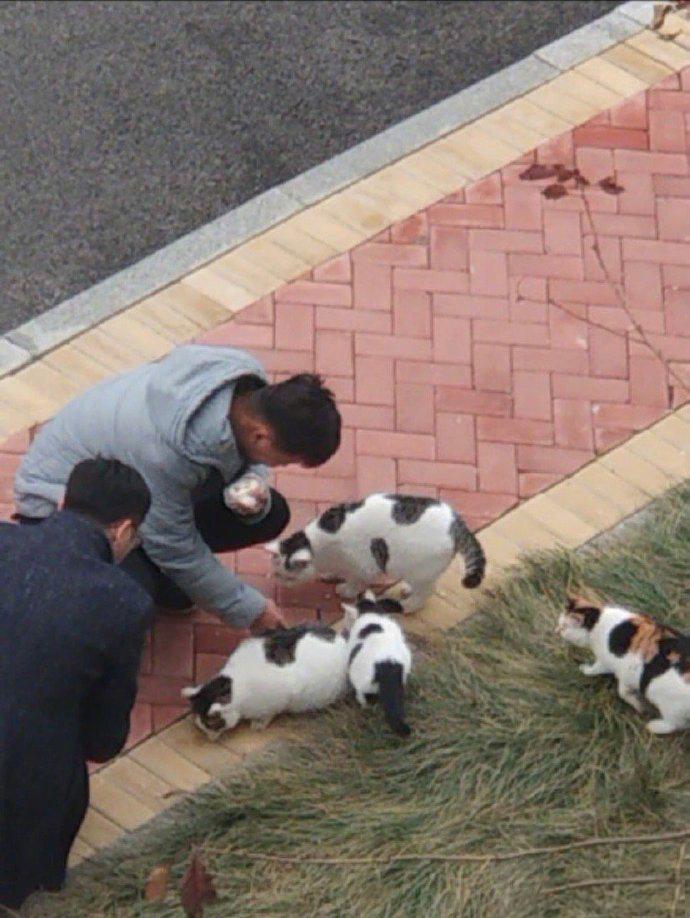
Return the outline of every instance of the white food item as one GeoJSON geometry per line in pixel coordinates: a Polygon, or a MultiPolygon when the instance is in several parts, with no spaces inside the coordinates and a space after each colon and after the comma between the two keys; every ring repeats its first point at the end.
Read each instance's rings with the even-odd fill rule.
{"type": "Polygon", "coordinates": [[[237,512],[249,515],[260,512],[265,505],[267,489],[263,481],[254,476],[246,476],[224,488],[224,501],[227,507],[237,512]]]}

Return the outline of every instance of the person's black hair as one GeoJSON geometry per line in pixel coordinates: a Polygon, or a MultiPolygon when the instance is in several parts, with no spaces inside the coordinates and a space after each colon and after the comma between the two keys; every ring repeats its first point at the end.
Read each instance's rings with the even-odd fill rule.
{"type": "Polygon", "coordinates": [[[265,386],[252,393],[252,403],[260,415],[270,426],[276,437],[276,446],[289,455],[297,457],[307,466],[314,467],[322,465],[336,452],[340,444],[341,430],[341,418],[332,392],[325,386],[322,378],[316,374],[302,373],[291,377],[280,383],[265,386]]]}
{"type": "Polygon", "coordinates": [[[104,526],[126,519],[132,520],[137,526],[141,524],[151,506],[151,493],[142,476],[132,467],[117,460],[98,457],[80,462],[73,469],[67,482],[64,500],[64,508],[87,517],[104,526]]]}

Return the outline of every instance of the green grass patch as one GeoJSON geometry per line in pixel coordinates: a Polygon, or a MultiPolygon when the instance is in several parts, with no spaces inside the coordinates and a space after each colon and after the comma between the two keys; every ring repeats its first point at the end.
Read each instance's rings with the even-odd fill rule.
{"type": "Polygon", "coordinates": [[[688,588],[690,573],[690,487],[683,487],[655,504],[639,522],[614,538],[581,552],[541,555],[526,562],[470,621],[450,632],[439,651],[415,669],[409,693],[409,719],[415,731],[410,741],[400,742],[385,729],[379,711],[365,712],[347,704],[310,720],[303,742],[257,764],[253,770],[204,791],[178,809],[173,824],[130,844],[127,854],[107,854],[80,870],[68,890],[33,915],[181,915],[178,900],[154,906],[143,903],[142,892],[150,868],[167,861],[178,881],[195,844],[218,888],[219,901],[204,913],[210,916],[462,916],[519,918],[610,915],[639,916],[686,914],[681,842],[610,844],[508,859],[473,862],[421,858],[385,863],[385,859],[415,855],[454,858],[470,855],[500,855],[601,837],[656,835],[690,828],[690,734],[654,738],[644,728],[644,720],[618,699],[612,680],[583,678],[575,663],[584,658],[553,635],[566,590],[586,584],[608,600],[647,612],[689,631],[688,588]],[[604,884],[552,892],[554,886],[602,880],[604,884]],[[282,856],[295,861],[256,860],[248,855],[282,856]],[[653,883],[630,880],[658,876],[653,883]]]}

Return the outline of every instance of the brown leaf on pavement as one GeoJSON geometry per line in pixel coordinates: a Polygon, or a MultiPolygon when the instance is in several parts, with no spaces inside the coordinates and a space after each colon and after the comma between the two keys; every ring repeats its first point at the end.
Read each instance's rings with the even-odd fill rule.
{"type": "Polygon", "coordinates": [[[578,170],[574,169],[571,170],[560,164],[556,166],[556,177],[558,182],[566,182],[577,175],[578,170]]]}
{"type": "Polygon", "coordinates": [[[610,176],[603,179],[598,183],[600,188],[608,194],[617,195],[625,191],[624,187],[617,184],[613,177],[610,176]]]}
{"type": "Polygon", "coordinates": [[[556,166],[541,164],[533,164],[519,175],[520,179],[531,181],[554,177],[557,173],[557,168],[564,168],[561,166],[556,166]]]}
{"type": "Polygon", "coordinates": [[[668,13],[672,11],[673,7],[670,3],[656,3],[653,8],[653,16],[651,26],[651,30],[658,31],[662,26],[668,13]]]}
{"type": "Polygon", "coordinates": [[[568,195],[567,188],[560,184],[556,183],[546,187],[542,192],[542,194],[545,198],[554,200],[568,195]]]}

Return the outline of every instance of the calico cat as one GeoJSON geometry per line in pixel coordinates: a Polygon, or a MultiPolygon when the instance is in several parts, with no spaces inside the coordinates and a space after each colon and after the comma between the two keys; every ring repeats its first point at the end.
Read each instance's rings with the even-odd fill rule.
{"type": "Polygon", "coordinates": [[[340,581],[336,589],[341,598],[351,600],[382,579],[402,581],[399,611],[412,612],[422,607],[432,591],[435,582],[459,552],[465,561],[464,587],[472,588],[481,584],[487,563],[482,548],[456,511],[449,504],[431,498],[396,494],[373,494],[360,501],[335,505],[307,524],[305,528],[280,541],[265,546],[273,556],[274,574],[286,583],[319,578],[340,581]]]}
{"type": "Polygon", "coordinates": [[[404,689],[411,669],[412,657],[401,628],[393,619],[383,613],[387,607],[385,603],[377,602],[370,591],[354,605],[344,605],[345,619],[345,628],[349,630],[348,645],[348,679],[354,689],[357,700],[361,706],[380,701],[386,720],[393,731],[403,737],[410,735],[411,729],[404,719],[404,689]]]}
{"type": "Polygon", "coordinates": [[[566,611],[561,614],[556,630],[566,641],[577,646],[589,648],[595,653],[595,663],[581,665],[580,669],[587,676],[613,674],[618,680],[618,695],[639,712],[643,710],[640,697],[646,699],[659,710],[661,717],[648,721],[647,728],[655,734],[671,733],[690,725],[690,639],[671,627],[658,623],[651,618],[614,606],[599,606],[575,597],[568,599],[566,611]]]}
{"type": "Polygon", "coordinates": [[[242,719],[250,720],[252,729],[264,729],[276,715],[284,712],[297,713],[322,709],[338,700],[347,690],[347,640],[330,628],[319,623],[269,631],[260,637],[251,637],[243,641],[233,652],[218,676],[201,685],[182,689],[182,695],[190,701],[197,725],[210,738],[217,739],[223,731],[234,728],[242,719]]]}

